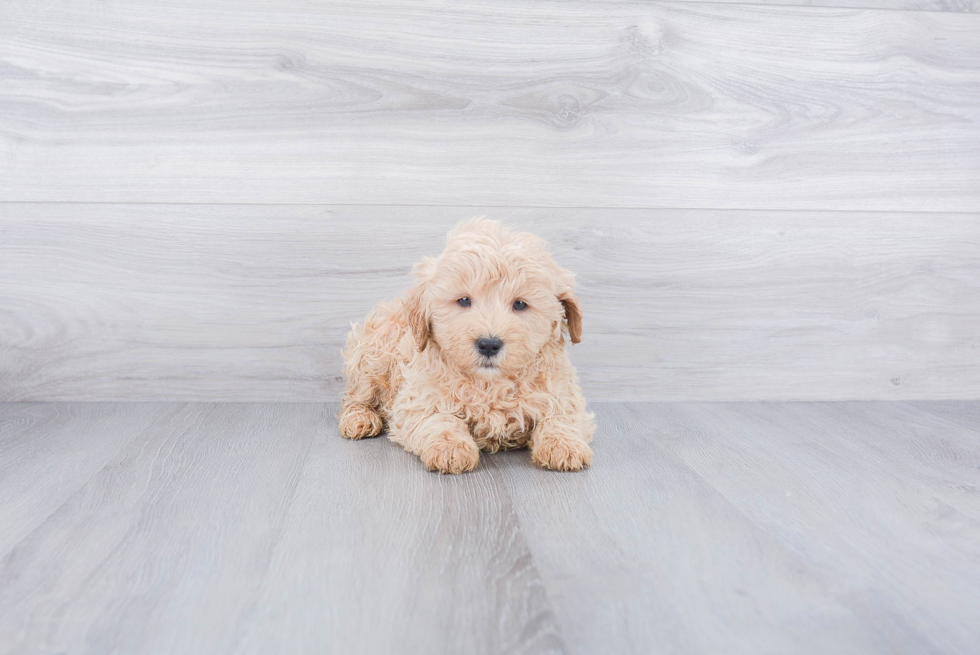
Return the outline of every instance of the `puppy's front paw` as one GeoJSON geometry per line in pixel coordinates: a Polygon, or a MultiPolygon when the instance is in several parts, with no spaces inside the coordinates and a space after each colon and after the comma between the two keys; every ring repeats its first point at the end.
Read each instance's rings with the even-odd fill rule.
{"type": "Polygon", "coordinates": [[[592,450],[588,444],[577,439],[570,438],[542,436],[544,437],[535,437],[532,449],[532,461],[545,468],[560,471],[578,471],[591,464],[592,458],[592,450]]]}
{"type": "Polygon", "coordinates": [[[424,446],[420,456],[423,462],[429,470],[453,474],[463,473],[474,469],[479,461],[479,450],[474,442],[469,436],[463,437],[447,432],[432,440],[424,446]]]}
{"type": "Polygon", "coordinates": [[[354,440],[379,435],[383,429],[383,421],[376,411],[364,406],[355,404],[342,408],[339,423],[341,435],[346,438],[354,440]]]}

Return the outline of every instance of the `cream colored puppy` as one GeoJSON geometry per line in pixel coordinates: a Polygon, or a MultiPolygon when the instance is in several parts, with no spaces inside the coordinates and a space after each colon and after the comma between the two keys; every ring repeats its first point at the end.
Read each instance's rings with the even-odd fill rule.
{"type": "Polygon", "coordinates": [[[573,288],[573,275],[555,264],[542,239],[530,234],[512,232],[493,220],[475,219],[462,223],[449,233],[445,250],[439,258],[426,258],[413,269],[416,282],[403,299],[378,305],[362,324],[353,325],[344,355],[347,384],[340,415],[340,433],[351,440],[377,435],[387,426],[391,440],[419,457],[430,470],[460,474],[477,467],[480,452],[528,446],[535,463],[553,470],[576,471],[592,463],[589,443],[595,428],[565,350],[565,334],[575,343],[580,342],[582,313],[573,288]]]}

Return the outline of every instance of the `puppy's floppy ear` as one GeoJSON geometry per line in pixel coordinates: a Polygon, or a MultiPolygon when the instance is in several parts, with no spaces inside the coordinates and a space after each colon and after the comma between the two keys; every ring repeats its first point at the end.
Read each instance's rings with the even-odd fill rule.
{"type": "Polygon", "coordinates": [[[559,294],[558,297],[562,304],[564,309],[564,316],[569,335],[572,343],[578,343],[581,341],[582,329],[582,312],[577,297],[570,289],[559,294]]]}
{"type": "Polygon", "coordinates": [[[409,292],[405,302],[407,320],[409,329],[412,335],[417,350],[421,352],[425,349],[429,338],[428,318],[424,309],[424,284],[418,283],[409,292]]]}
{"type": "Polygon", "coordinates": [[[408,325],[413,337],[418,352],[425,351],[430,336],[429,323],[429,317],[425,297],[425,289],[434,267],[434,260],[427,258],[415,265],[412,272],[416,279],[416,283],[408,293],[405,303],[408,325]]]}

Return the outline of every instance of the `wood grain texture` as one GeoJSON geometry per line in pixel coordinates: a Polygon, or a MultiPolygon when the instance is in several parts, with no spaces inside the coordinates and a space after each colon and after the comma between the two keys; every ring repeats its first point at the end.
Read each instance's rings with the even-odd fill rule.
{"type": "Polygon", "coordinates": [[[939,402],[911,403],[911,406],[918,410],[931,412],[949,420],[956,422],[974,432],[980,433],[980,407],[975,403],[967,401],[947,401],[939,402]]]}
{"type": "Polygon", "coordinates": [[[764,5],[811,7],[830,7],[868,9],[924,11],[966,13],[980,13],[980,1],[976,0],[754,0],[748,3],[741,0],[682,0],[686,2],[699,2],[764,5]]]}
{"type": "Polygon", "coordinates": [[[980,638],[980,494],[980,402],[931,403],[719,403],[599,404],[594,465],[582,474],[560,474],[534,468],[525,450],[486,455],[476,472],[457,477],[427,473],[417,459],[382,438],[351,443],[338,437],[333,404],[0,404],[0,462],[4,474],[33,482],[2,486],[0,517],[10,517],[8,507],[40,507],[63,490],[69,464],[99,450],[103,463],[0,557],[0,653],[71,652],[209,653],[332,652],[518,653],[833,653],[912,652],[972,655],[980,638]],[[22,445],[33,436],[49,461],[40,468],[22,445]]]}
{"type": "Polygon", "coordinates": [[[930,399],[980,397],[980,227],[977,215],[762,212],[687,210],[579,210],[310,206],[73,205],[0,203],[0,400],[338,400],[342,387],[340,351],[350,322],[362,319],[377,301],[403,293],[411,265],[424,255],[439,253],[446,230],[460,219],[484,213],[547,238],[560,262],[576,273],[585,313],[585,338],[570,350],[589,400],[930,399]]]}
{"type": "MultiPolygon", "coordinates": [[[[82,652],[203,653],[229,652],[237,619],[253,588],[263,576],[315,432],[316,418],[324,409],[307,406],[186,406],[106,462],[100,472],[0,562],[0,642],[6,652],[82,652]]],[[[141,405],[117,406],[116,412],[140,414],[146,410],[141,405]]]]}
{"type": "Polygon", "coordinates": [[[599,405],[594,465],[589,474],[570,480],[525,466],[517,452],[493,460],[509,486],[514,505],[545,584],[575,652],[803,653],[925,652],[972,653],[980,637],[975,617],[980,610],[980,500],[979,435],[920,409],[900,403],[748,403],[726,404],[687,403],[651,405],[599,405]]]}
{"type": "MultiPolygon", "coordinates": [[[[187,405],[146,431],[0,561],[0,652],[145,653],[311,652],[558,653],[562,648],[545,595],[500,484],[488,470],[464,477],[441,477],[427,473],[418,461],[382,439],[357,444],[340,440],[333,415],[336,405],[187,405]]],[[[143,405],[112,405],[102,413],[141,421],[150,416],[143,405]]],[[[77,438],[83,444],[101,430],[119,430],[108,418],[77,438]]],[[[73,445],[63,443],[56,456],[71,458],[73,445]]],[[[18,405],[5,405],[0,412],[18,414],[18,405]]],[[[15,489],[29,499],[34,490],[15,489]]]]}
{"type": "Polygon", "coordinates": [[[427,472],[418,459],[382,438],[353,442],[341,439],[334,421],[319,431],[260,590],[239,622],[240,635],[235,650],[240,653],[321,652],[328,643],[331,653],[558,653],[566,649],[542,582],[510,505],[511,501],[493,468],[485,466],[466,476],[442,476],[427,472]]]}
{"type": "Polygon", "coordinates": [[[875,615],[884,635],[893,643],[886,651],[965,653],[975,650],[980,631],[974,620],[980,600],[980,494],[980,441],[976,432],[968,432],[950,422],[893,404],[842,403],[792,406],[771,403],[738,405],[720,412],[702,405],[678,406],[678,426],[716,444],[711,450],[699,443],[682,445],[681,458],[755,522],[767,526],[790,547],[840,572],[839,595],[847,597],[860,617],[875,615]],[[811,511],[796,512],[802,504],[810,504],[811,511]],[[880,552],[876,544],[889,544],[880,552]],[[752,472],[767,470],[765,477],[752,472]]]}
{"type": "Polygon", "coordinates": [[[980,211],[980,15],[731,4],[508,0],[427,6],[391,0],[371,2],[192,0],[115,2],[16,1],[0,4],[0,201],[347,203],[434,205],[676,207],[933,211],[980,211]]]}
{"type": "Polygon", "coordinates": [[[114,404],[43,404],[6,405],[0,413],[0,557],[4,556],[19,542],[45,521],[93,477],[124,447],[151,425],[174,410],[166,405],[143,405],[140,412],[128,412],[114,404]]]}

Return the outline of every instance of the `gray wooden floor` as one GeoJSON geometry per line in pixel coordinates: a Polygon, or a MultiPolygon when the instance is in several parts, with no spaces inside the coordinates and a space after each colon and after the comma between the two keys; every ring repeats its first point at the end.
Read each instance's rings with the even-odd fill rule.
{"type": "Polygon", "coordinates": [[[445,653],[569,652],[574,653],[976,653],[980,631],[980,402],[948,402],[599,404],[594,468],[581,474],[558,474],[532,468],[525,450],[484,457],[478,471],[457,478],[426,473],[417,460],[381,438],[353,444],[337,437],[333,404],[12,403],[0,405],[0,653],[226,653],[230,652],[445,653]]]}

